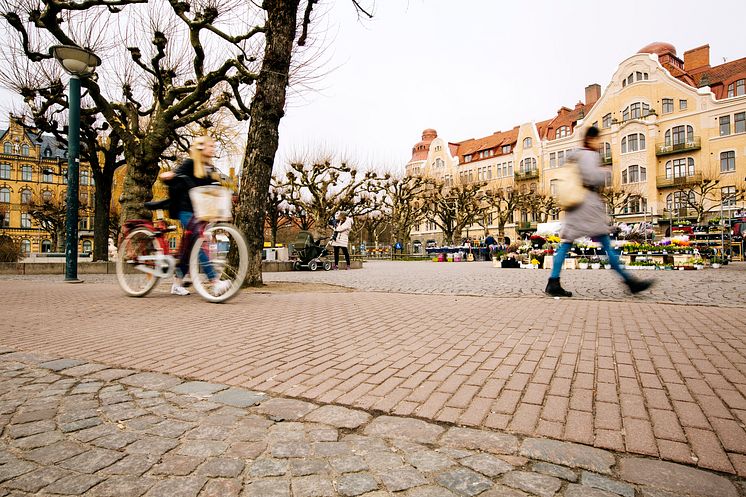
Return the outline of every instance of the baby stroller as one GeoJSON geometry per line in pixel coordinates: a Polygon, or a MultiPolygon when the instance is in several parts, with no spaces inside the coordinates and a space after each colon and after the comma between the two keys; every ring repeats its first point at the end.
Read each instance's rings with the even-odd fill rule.
{"type": "Polygon", "coordinates": [[[321,245],[322,240],[327,238],[321,238],[314,240],[313,235],[307,231],[300,231],[295,242],[293,244],[293,254],[296,259],[293,263],[293,269],[296,270],[307,268],[312,271],[322,268],[327,272],[331,269],[332,263],[323,259],[327,254],[326,245],[321,245]]]}

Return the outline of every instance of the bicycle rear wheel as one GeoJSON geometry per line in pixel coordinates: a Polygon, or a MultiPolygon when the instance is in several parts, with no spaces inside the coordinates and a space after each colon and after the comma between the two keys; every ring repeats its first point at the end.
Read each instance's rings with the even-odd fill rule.
{"type": "Polygon", "coordinates": [[[125,293],[131,296],[140,297],[147,295],[155,286],[159,280],[157,276],[156,259],[159,249],[154,233],[145,228],[139,228],[130,232],[124,239],[118,249],[116,265],[116,271],[118,282],[125,293]]]}
{"type": "Polygon", "coordinates": [[[190,255],[190,272],[195,290],[206,300],[217,303],[226,301],[236,295],[244,282],[248,269],[248,250],[246,242],[241,232],[233,224],[221,223],[207,227],[202,234],[195,242],[190,255]],[[201,258],[200,251],[204,254],[201,258]]]}

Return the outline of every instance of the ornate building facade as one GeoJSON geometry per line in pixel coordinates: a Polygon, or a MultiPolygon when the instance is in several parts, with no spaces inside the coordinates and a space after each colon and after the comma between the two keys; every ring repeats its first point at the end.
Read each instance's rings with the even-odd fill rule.
{"type": "MultiPolygon", "coordinates": [[[[20,119],[11,115],[8,129],[0,131],[0,198],[0,235],[9,235],[19,246],[23,254],[53,252],[58,245],[49,232],[45,231],[31,214],[32,207],[45,202],[64,207],[67,190],[67,151],[50,136],[32,133],[25,127],[20,119]]],[[[93,250],[93,227],[94,183],[89,164],[80,163],[80,180],[79,254],[88,253],[93,250]]]]}
{"type": "MultiPolygon", "coordinates": [[[[406,167],[408,174],[429,176],[445,182],[486,182],[489,189],[514,189],[551,196],[554,190],[553,181],[569,153],[580,146],[583,132],[590,124],[600,128],[603,145],[601,152],[604,164],[611,166],[611,191],[618,193],[619,204],[611,206],[608,213],[616,220],[632,223],[651,221],[664,231],[669,223],[685,220],[695,222],[722,215],[729,216],[743,210],[746,187],[746,57],[711,67],[708,45],[689,50],[680,58],[672,44],[652,43],[622,62],[604,90],[596,83],[585,88],[585,100],[572,108],[562,107],[554,118],[534,123],[525,123],[505,132],[497,132],[483,138],[454,142],[445,141],[432,129],[425,130],[406,167]]],[[[561,220],[563,214],[555,209],[540,216],[519,209],[505,227],[506,235],[514,237],[536,229],[537,221],[561,220]]],[[[434,225],[423,223],[412,232],[412,240],[423,244],[442,241],[434,225]]],[[[482,227],[474,226],[472,233],[483,233],[482,227]]],[[[491,225],[486,228],[495,233],[498,226],[491,225]]]]}

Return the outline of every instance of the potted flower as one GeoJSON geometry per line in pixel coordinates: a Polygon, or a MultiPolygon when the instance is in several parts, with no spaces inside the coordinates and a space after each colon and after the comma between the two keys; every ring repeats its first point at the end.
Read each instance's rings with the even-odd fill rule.
{"type": "Polygon", "coordinates": [[[704,261],[701,257],[696,257],[691,259],[691,263],[697,271],[704,268],[704,261]]]}
{"type": "Polygon", "coordinates": [[[592,269],[600,269],[601,265],[601,262],[599,257],[595,256],[590,259],[590,265],[592,269]]]}
{"type": "Polygon", "coordinates": [[[535,258],[532,258],[530,262],[533,269],[538,269],[539,267],[539,260],[535,258]]]}
{"type": "Polygon", "coordinates": [[[589,259],[584,257],[582,257],[578,259],[578,268],[581,269],[588,269],[589,263],[589,259]]]}

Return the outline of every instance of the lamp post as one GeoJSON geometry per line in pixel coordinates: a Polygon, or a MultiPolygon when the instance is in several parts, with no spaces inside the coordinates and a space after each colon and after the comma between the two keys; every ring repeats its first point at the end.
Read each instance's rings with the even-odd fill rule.
{"type": "Polygon", "coordinates": [[[92,74],[96,66],[101,63],[101,59],[91,51],[74,46],[58,45],[50,48],[50,53],[70,76],[68,105],[69,109],[68,136],[68,182],[66,212],[66,242],[65,255],[66,259],[65,276],[65,282],[78,282],[77,274],[78,240],[79,148],[80,120],[80,77],[92,74]]]}

